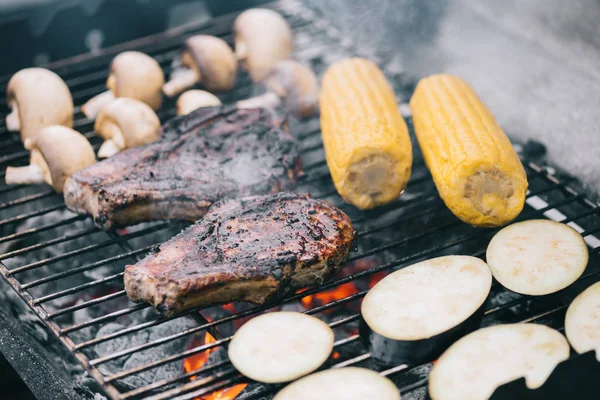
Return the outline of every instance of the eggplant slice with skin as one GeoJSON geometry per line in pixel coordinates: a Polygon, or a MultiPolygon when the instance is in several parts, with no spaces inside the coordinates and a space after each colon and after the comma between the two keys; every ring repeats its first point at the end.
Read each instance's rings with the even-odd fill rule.
{"type": "Polygon", "coordinates": [[[256,381],[266,383],[280,383],[292,381],[312,372],[321,366],[328,358],[333,348],[334,340],[334,333],[328,325],[317,318],[302,313],[292,312],[273,312],[256,317],[245,324],[236,332],[229,346],[228,352],[230,361],[240,373],[256,381]]]}
{"type": "Polygon", "coordinates": [[[431,360],[440,354],[454,341],[468,332],[478,327],[491,286],[492,276],[488,266],[480,259],[468,256],[445,256],[424,261],[394,272],[375,285],[364,298],[361,308],[360,337],[375,360],[385,365],[396,365],[403,364],[414,365],[431,360]]]}
{"type": "Polygon", "coordinates": [[[574,349],[580,354],[585,353],[591,350],[595,350],[597,360],[600,361],[600,282],[597,282],[578,295],[570,305],[566,313],[565,326],[565,331],[567,338],[574,349]]]}
{"type": "Polygon", "coordinates": [[[348,368],[332,369],[319,372],[303,378],[287,386],[276,395],[272,400],[313,400],[317,399],[338,400],[364,400],[368,399],[387,400],[401,400],[399,391],[392,381],[369,369],[353,367],[348,368]]]}
{"type": "Polygon", "coordinates": [[[564,336],[557,331],[543,325],[533,324],[507,324],[480,329],[464,337],[451,346],[437,361],[429,376],[429,395],[432,400],[487,400],[499,386],[524,376],[527,388],[534,389],[541,386],[559,363],[569,358],[570,347],[564,336]]]}
{"type": "Polygon", "coordinates": [[[554,293],[567,287],[573,283],[583,274],[588,262],[588,248],[581,235],[568,225],[548,220],[530,220],[513,224],[502,229],[493,237],[487,249],[486,259],[494,277],[505,287],[514,292],[527,295],[545,295],[554,293]]]}

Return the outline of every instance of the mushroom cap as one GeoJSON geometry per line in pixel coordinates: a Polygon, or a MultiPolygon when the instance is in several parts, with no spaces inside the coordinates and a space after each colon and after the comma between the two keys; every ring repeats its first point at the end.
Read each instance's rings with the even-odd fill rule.
{"type": "Polygon", "coordinates": [[[248,71],[253,81],[257,82],[262,80],[269,70],[282,60],[290,58],[293,50],[292,31],[286,20],[279,14],[272,10],[257,8],[242,12],[236,19],[233,26],[235,48],[238,58],[248,71]]]}
{"type": "Polygon", "coordinates": [[[176,103],[177,115],[185,115],[199,108],[214,106],[218,106],[222,104],[218,97],[211,93],[203,90],[189,90],[181,94],[176,103]]]}
{"type": "Polygon", "coordinates": [[[156,60],[149,56],[143,53],[134,51],[127,51],[117,55],[111,62],[110,73],[106,84],[116,97],[124,97],[139,100],[147,104],[155,110],[159,109],[162,103],[162,87],[164,84],[164,74],[162,69],[156,60]]]}
{"type": "Polygon", "coordinates": [[[237,60],[233,51],[225,41],[219,38],[208,35],[195,35],[186,40],[184,55],[182,57],[185,64],[185,53],[189,54],[195,65],[189,67],[196,67],[200,74],[200,81],[208,90],[221,91],[229,90],[233,87],[237,73],[237,60]]]}
{"type": "Polygon", "coordinates": [[[267,89],[282,98],[286,108],[301,117],[308,117],[317,111],[318,107],[319,84],[316,76],[312,70],[304,65],[292,60],[285,60],[278,63],[265,77],[263,83],[267,89]]]}
{"type": "Polygon", "coordinates": [[[93,148],[87,139],[77,131],[63,126],[55,125],[44,128],[39,131],[38,135],[28,143],[32,151],[39,151],[46,162],[51,179],[49,183],[57,193],[62,193],[65,181],[74,173],[95,163],[95,156],[93,148]]]}
{"type": "Polygon", "coordinates": [[[18,71],[9,81],[7,88],[7,102],[10,107],[17,104],[20,123],[21,140],[24,141],[28,138],[34,138],[41,129],[53,125],[73,126],[73,102],[71,94],[66,84],[58,75],[51,71],[43,68],[28,68],[18,71]]]}
{"type": "Polygon", "coordinates": [[[153,142],[160,138],[160,121],[157,115],[146,103],[130,98],[117,98],[109,104],[101,109],[95,122],[94,129],[97,133],[105,139],[112,139],[115,134],[120,134],[125,148],[133,147],[153,142]]]}

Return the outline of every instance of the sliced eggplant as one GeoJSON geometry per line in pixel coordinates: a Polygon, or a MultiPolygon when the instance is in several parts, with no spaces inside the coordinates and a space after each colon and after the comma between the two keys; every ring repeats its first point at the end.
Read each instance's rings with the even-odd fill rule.
{"type": "Polygon", "coordinates": [[[600,282],[597,282],[578,295],[570,305],[566,313],[565,328],[566,335],[573,348],[579,353],[584,353],[594,349],[596,353],[596,357],[600,362],[600,282]]]}
{"type": "Polygon", "coordinates": [[[403,364],[414,365],[434,359],[458,338],[478,327],[483,313],[485,302],[491,289],[492,277],[489,267],[480,259],[468,256],[445,256],[421,262],[392,273],[374,286],[364,298],[361,308],[360,337],[363,343],[369,350],[375,360],[386,365],[394,365],[403,364]]]}
{"type": "Polygon", "coordinates": [[[387,400],[400,400],[401,398],[398,388],[388,379],[369,369],[353,367],[327,370],[310,375],[290,384],[278,393],[272,400],[313,400],[317,399],[338,400],[364,400],[368,399],[387,400]]]}
{"type": "Polygon", "coordinates": [[[569,345],[564,336],[557,331],[543,325],[531,324],[508,324],[484,328],[471,333],[456,342],[438,359],[429,376],[429,394],[432,400],[484,400],[489,398],[497,387],[516,379],[524,377],[528,388],[532,389],[540,387],[550,375],[555,366],[569,357],[569,345]]]}
{"type": "Polygon", "coordinates": [[[487,249],[487,261],[492,271],[493,276],[506,288],[517,293],[529,295],[544,295],[556,292],[567,287],[577,280],[585,270],[588,260],[588,251],[586,243],[579,233],[567,225],[549,220],[529,220],[508,226],[499,231],[492,239],[487,249]]]}
{"type": "Polygon", "coordinates": [[[229,346],[228,354],[231,362],[240,373],[256,381],[266,383],[276,383],[289,382],[312,372],[321,366],[328,358],[333,348],[334,335],[331,329],[327,324],[316,318],[305,314],[293,312],[275,312],[262,315],[251,320],[242,326],[235,334],[229,346]]]}

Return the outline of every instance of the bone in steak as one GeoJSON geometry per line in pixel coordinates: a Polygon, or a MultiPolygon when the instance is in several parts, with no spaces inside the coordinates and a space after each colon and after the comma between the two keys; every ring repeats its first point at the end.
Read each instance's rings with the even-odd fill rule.
{"type": "Polygon", "coordinates": [[[262,109],[239,110],[234,107],[211,107],[174,119],[163,126],[163,137],[158,142],[129,149],[74,174],[65,185],[65,201],[70,210],[83,214],[90,213],[99,227],[106,229],[160,219],[180,219],[195,221],[203,215],[211,204],[221,199],[278,192],[290,187],[301,172],[297,146],[293,137],[289,134],[285,120],[262,109]]]}
{"type": "Polygon", "coordinates": [[[319,285],[337,273],[346,261],[356,235],[348,216],[326,201],[312,199],[306,195],[284,192],[278,194],[227,200],[214,204],[202,219],[159,247],[156,251],[136,264],[125,267],[125,288],[130,299],[150,303],[164,316],[170,316],[194,307],[228,303],[234,301],[246,301],[256,304],[263,304],[282,297],[306,286],[319,285]]]}

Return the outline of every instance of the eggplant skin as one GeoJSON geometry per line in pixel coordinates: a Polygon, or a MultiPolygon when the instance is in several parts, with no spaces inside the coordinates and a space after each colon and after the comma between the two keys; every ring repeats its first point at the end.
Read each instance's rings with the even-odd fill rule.
{"type": "Polygon", "coordinates": [[[369,351],[374,360],[381,364],[388,366],[394,366],[402,364],[406,364],[410,366],[417,365],[433,360],[440,356],[444,351],[458,339],[479,328],[482,319],[486,308],[487,299],[474,313],[461,323],[454,327],[446,331],[428,338],[417,340],[394,340],[381,335],[371,329],[361,315],[359,326],[359,334],[362,343],[369,351]]]}

